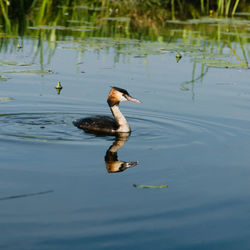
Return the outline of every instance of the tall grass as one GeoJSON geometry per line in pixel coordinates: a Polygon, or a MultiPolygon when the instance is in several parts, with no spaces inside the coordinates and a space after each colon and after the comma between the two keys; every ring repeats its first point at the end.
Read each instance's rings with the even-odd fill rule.
{"type": "Polygon", "coordinates": [[[217,0],[217,14],[220,16],[230,16],[228,15],[234,16],[235,13],[237,9],[239,2],[239,0],[234,1],[234,4],[233,1],[229,0],[217,0]],[[231,9],[231,13],[230,11],[231,9]]]}
{"type": "Polygon", "coordinates": [[[104,8],[98,13],[104,16],[127,16],[131,18],[132,22],[137,25],[144,25],[146,20],[148,22],[163,21],[169,19],[175,20],[173,19],[197,18],[203,15],[208,15],[211,10],[217,16],[234,16],[239,7],[244,11],[249,11],[249,6],[246,0],[195,0],[191,1],[177,0],[128,0],[124,1],[116,0],[111,1],[109,0],[95,0],[91,1],[85,0],[37,0],[0,0],[0,15],[6,28],[10,28],[11,24],[11,19],[15,18],[18,16],[24,16],[39,9],[36,15],[37,22],[45,21],[48,14],[52,14],[51,11],[56,12],[58,11],[57,6],[59,5],[71,7],[73,9],[77,6],[88,6],[94,8],[104,8]]]}

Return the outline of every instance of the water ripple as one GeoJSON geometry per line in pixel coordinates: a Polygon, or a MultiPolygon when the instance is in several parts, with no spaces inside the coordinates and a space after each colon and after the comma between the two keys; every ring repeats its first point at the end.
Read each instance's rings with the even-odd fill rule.
{"type": "MultiPolygon", "coordinates": [[[[127,118],[131,125],[132,129],[131,138],[135,138],[144,145],[156,144],[161,147],[187,145],[194,143],[204,144],[212,140],[226,141],[228,137],[232,137],[241,134],[250,134],[247,123],[244,127],[244,122],[231,119],[229,120],[207,117],[188,116],[183,114],[148,112],[143,112],[132,111],[127,118]]],[[[0,114],[0,138],[10,140],[67,143],[75,144],[80,143],[86,143],[90,140],[96,143],[101,140],[90,134],[86,134],[82,131],[75,128],[72,123],[72,120],[90,115],[87,112],[83,113],[70,113],[47,112],[43,113],[18,113],[0,114]]],[[[113,137],[105,137],[105,140],[113,140],[113,137]]]]}

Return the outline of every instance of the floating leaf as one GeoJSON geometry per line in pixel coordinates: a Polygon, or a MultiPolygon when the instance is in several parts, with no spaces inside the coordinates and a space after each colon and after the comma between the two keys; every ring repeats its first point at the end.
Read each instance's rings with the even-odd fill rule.
{"type": "Polygon", "coordinates": [[[0,97],[0,101],[10,101],[15,99],[11,97],[0,97]]]}
{"type": "Polygon", "coordinates": [[[48,74],[50,73],[42,70],[25,70],[21,71],[15,70],[11,70],[9,71],[3,71],[0,73],[11,74],[38,74],[43,75],[48,74]]]}
{"type": "Polygon", "coordinates": [[[79,45],[78,47],[76,46],[64,46],[61,48],[65,49],[74,50],[79,50],[79,45]]]}
{"type": "Polygon", "coordinates": [[[225,60],[219,59],[203,58],[196,58],[195,61],[196,62],[204,64],[208,66],[208,67],[225,68],[244,68],[248,67],[247,65],[242,63],[243,64],[235,64],[225,60]]]}
{"type": "Polygon", "coordinates": [[[0,81],[6,81],[10,78],[3,77],[5,76],[0,75],[0,81]]]}
{"type": "Polygon", "coordinates": [[[0,64],[4,65],[17,66],[30,66],[34,64],[32,63],[19,63],[15,61],[8,61],[0,60],[0,64]]]}
{"type": "Polygon", "coordinates": [[[13,66],[18,65],[18,62],[12,61],[6,61],[0,60],[0,64],[7,65],[12,65],[13,66]]]}
{"type": "Polygon", "coordinates": [[[167,185],[143,185],[133,184],[134,187],[139,188],[146,188],[157,189],[166,188],[169,186],[167,185]]]}
{"type": "Polygon", "coordinates": [[[32,63],[21,63],[17,65],[20,66],[25,67],[35,65],[32,63]]]}

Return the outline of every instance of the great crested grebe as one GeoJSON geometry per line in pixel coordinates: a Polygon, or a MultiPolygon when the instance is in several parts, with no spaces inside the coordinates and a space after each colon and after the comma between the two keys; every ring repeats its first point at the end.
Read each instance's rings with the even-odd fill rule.
{"type": "Polygon", "coordinates": [[[114,117],[114,119],[108,116],[103,116],[99,115],[97,116],[84,118],[82,119],[74,120],[73,123],[75,126],[88,132],[99,133],[106,133],[110,134],[123,133],[129,133],[131,130],[129,125],[126,119],[119,109],[119,103],[123,101],[129,101],[137,103],[141,103],[140,101],[130,96],[130,94],[124,89],[116,87],[112,87],[109,93],[107,101],[111,111],[114,117]]]}

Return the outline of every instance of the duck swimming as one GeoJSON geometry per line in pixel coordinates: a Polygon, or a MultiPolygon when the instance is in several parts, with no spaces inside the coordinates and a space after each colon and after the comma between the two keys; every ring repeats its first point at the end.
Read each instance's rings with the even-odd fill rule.
{"type": "Polygon", "coordinates": [[[141,103],[139,100],[134,98],[124,89],[116,87],[112,87],[109,93],[108,97],[107,102],[113,115],[114,119],[112,117],[99,115],[91,117],[84,118],[73,121],[73,124],[77,127],[86,131],[86,132],[114,134],[125,133],[130,133],[131,129],[126,119],[119,109],[119,103],[123,101],[130,101],[136,103],[141,103]]]}

